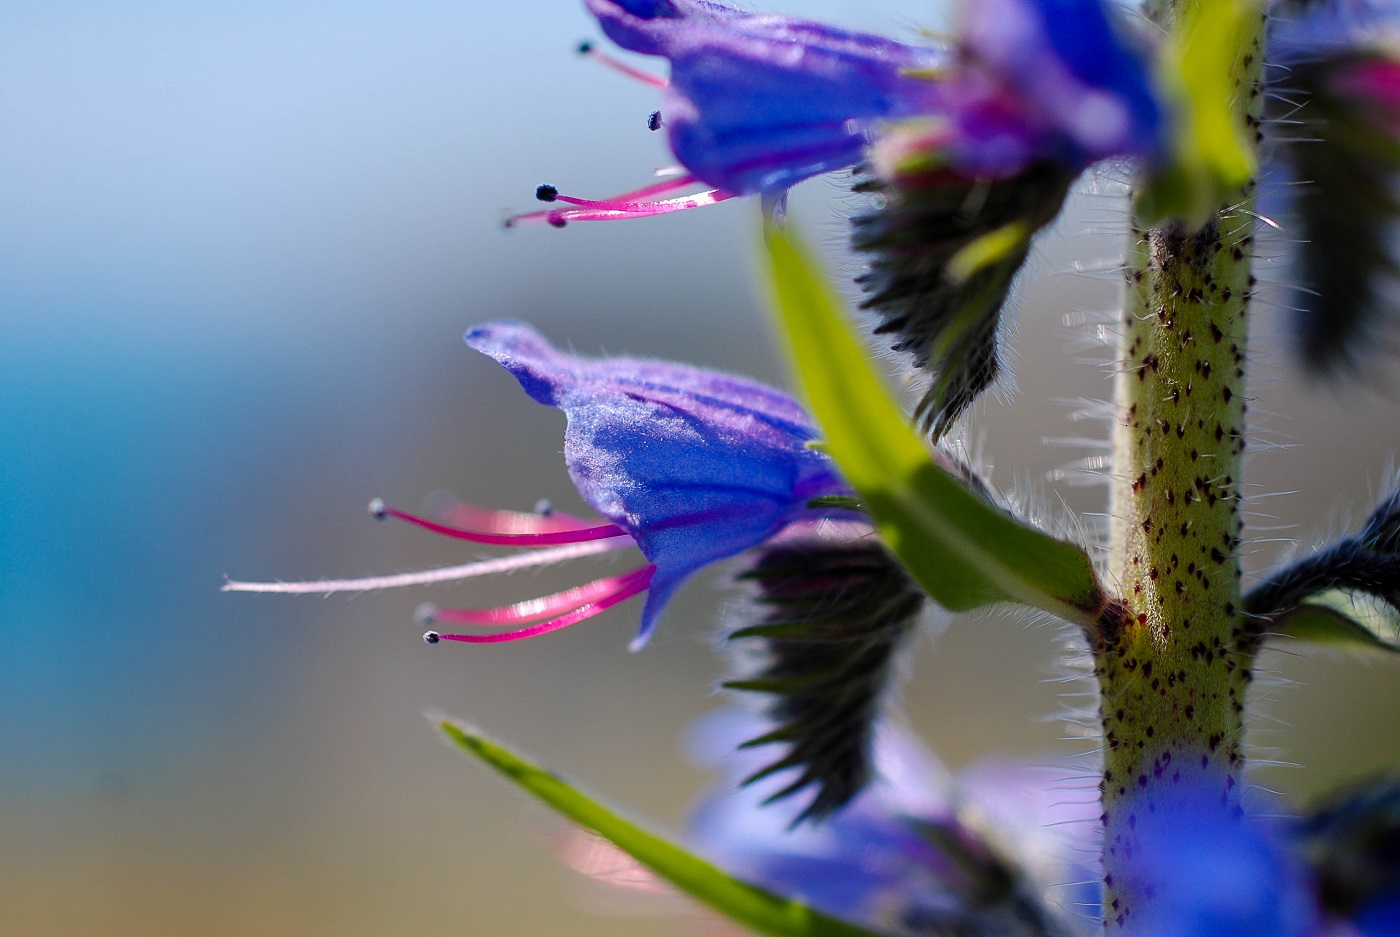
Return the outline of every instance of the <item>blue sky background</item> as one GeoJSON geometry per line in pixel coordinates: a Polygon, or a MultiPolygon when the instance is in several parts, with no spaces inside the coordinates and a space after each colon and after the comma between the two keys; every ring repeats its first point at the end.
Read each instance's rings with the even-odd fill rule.
{"type": "MultiPolygon", "coordinates": [[[[515,794],[436,743],[420,716],[431,707],[470,718],[663,824],[677,825],[704,779],[681,761],[679,738],[693,717],[716,706],[712,623],[726,601],[716,576],[688,588],[651,649],[628,656],[632,606],[539,642],[485,649],[422,645],[411,609],[425,599],[474,605],[517,599],[591,578],[595,566],[442,590],[328,599],[220,595],[221,577],[292,578],[389,572],[465,560],[461,546],[367,519],[363,505],[375,494],[412,509],[443,488],[488,506],[527,507],[542,495],[575,505],[558,454],[562,418],[529,402],[497,367],[461,346],[463,329],[488,317],[523,316],[577,349],[674,356],[782,382],[750,280],[755,206],[739,204],[644,222],[502,232],[500,222],[544,181],[587,196],[640,186],[666,154],[643,126],[655,94],[571,55],[576,41],[597,34],[575,3],[143,3],[13,3],[0,12],[0,751],[0,906],[26,935],[652,934],[690,927],[587,889],[549,857],[559,829],[515,794]]],[[[1108,382],[1063,316],[1112,307],[1113,279],[1072,269],[1118,250],[1112,195],[1084,197],[1056,243],[1044,245],[1020,304],[1017,405],[988,404],[977,433],[1002,483],[1039,486],[1043,506],[1101,510],[1098,489],[1047,488],[1044,473],[1084,451],[1043,446],[1044,437],[1100,433],[1068,422],[1065,398],[1105,396],[1108,382]]],[[[925,642],[903,708],[952,763],[996,750],[1067,754],[1057,722],[1053,630],[981,617],[955,625],[933,654],[925,642]]],[[[1305,540],[1340,525],[1381,482],[1400,424],[1383,396],[1309,391],[1287,368],[1266,328],[1256,343],[1267,374],[1254,412],[1297,451],[1263,453],[1251,467],[1261,492],[1302,491],[1262,503],[1305,540]]],[[[1296,723],[1286,755],[1309,769],[1268,774],[1270,786],[1305,793],[1359,768],[1393,764],[1400,739],[1390,714],[1400,702],[1395,665],[1277,657],[1271,717],[1296,723]]],[[[937,9],[885,2],[788,2],[785,10],[896,34],[940,20],[937,9]]],[[[793,217],[841,263],[838,182],[818,179],[797,194],[793,217]]],[[[1261,745],[1286,738],[1261,722],[1261,745]]]]}

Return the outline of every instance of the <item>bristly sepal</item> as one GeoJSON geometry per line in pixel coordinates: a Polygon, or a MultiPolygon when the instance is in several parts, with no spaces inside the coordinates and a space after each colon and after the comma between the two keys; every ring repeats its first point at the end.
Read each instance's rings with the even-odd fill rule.
{"type": "Polygon", "coordinates": [[[1292,63],[1279,71],[1270,106],[1279,154],[1289,163],[1296,184],[1289,193],[1299,243],[1294,251],[1294,336],[1297,356],[1308,369],[1323,375],[1353,372],[1380,348],[1397,351],[1397,307],[1394,301],[1400,273],[1391,238],[1400,215],[1400,202],[1394,187],[1400,172],[1400,62],[1382,52],[1350,50],[1292,63]]]}
{"type": "Polygon", "coordinates": [[[1254,644],[1269,635],[1282,634],[1310,642],[1347,649],[1400,651],[1400,488],[1381,501],[1357,534],[1340,540],[1277,572],[1245,596],[1245,610],[1254,644]]]}
{"type": "Polygon", "coordinates": [[[879,195],[880,205],[853,218],[853,245],[868,256],[869,269],[857,279],[867,295],[861,306],[878,316],[873,333],[890,338],[892,350],[907,353],[930,382],[916,410],[934,440],[941,438],[972,403],[992,385],[1001,370],[998,324],[1015,276],[1027,258],[1033,236],[1057,216],[1075,174],[1055,163],[1042,161],[1004,180],[970,177],[944,168],[930,151],[922,150],[917,129],[891,133],[876,152],[874,168],[856,182],[855,191],[879,195]]]}
{"type": "Polygon", "coordinates": [[[730,641],[761,642],[761,661],[755,672],[724,684],[726,688],[768,694],[767,716],[774,727],[743,747],[783,744],[784,753],[744,783],[794,768],[796,777],[770,800],[782,799],[809,788],[816,792],[795,822],[821,819],[846,805],[871,779],[871,749],[876,720],[891,680],[898,651],[919,620],[927,598],[877,539],[869,535],[852,540],[811,534],[766,546],[740,578],[756,585],[752,608],[756,622],[731,632],[730,641]]]}

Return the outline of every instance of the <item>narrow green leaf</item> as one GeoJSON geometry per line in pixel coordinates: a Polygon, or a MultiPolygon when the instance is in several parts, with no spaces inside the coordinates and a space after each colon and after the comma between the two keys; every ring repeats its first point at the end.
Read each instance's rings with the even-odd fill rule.
{"type": "Polygon", "coordinates": [[[1245,138],[1243,117],[1250,100],[1242,79],[1248,68],[1239,61],[1251,49],[1250,34],[1261,12],[1255,0],[1199,0],[1184,6],[1182,19],[1177,28],[1177,70],[1189,107],[1189,129],[1197,154],[1211,176],[1227,191],[1243,185],[1256,170],[1252,142],[1245,138]]]}
{"type": "Polygon", "coordinates": [[[828,450],[861,497],[886,542],[929,595],[949,610],[959,611],[1008,600],[1043,609],[1074,621],[1089,623],[1103,599],[1090,559],[1080,547],[1045,534],[986,502],[938,464],[883,383],[842,311],[842,304],[802,247],[776,226],[767,227],[765,236],[769,260],[769,283],[794,367],[827,440],[828,450]]]}
{"type": "Polygon", "coordinates": [[[784,898],[731,876],[711,864],[628,821],[562,779],[514,753],[475,730],[444,718],[436,722],[448,739],[468,753],[475,756],[566,817],[606,839],[677,888],[756,931],[776,937],[882,937],[876,933],[833,918],[796,901],[784,898]]]}
{"type": "Polygon", "coordinates": [[[1400,653],[1400,622],[1392,611],[1376,603],[1340,590],[1335,590],[1317,596],[1293,609],[1279,619],[1271,630],[1303,641],[1338,650],[1400,653]]]}
{"type": "Polygon", "coordinates": [[[1261,12],[1257,0],[1201,0],[1183,5],[1180,19],[1163,51],[1159,78],[1176,107],[1167,164],[1161,167],[1139,198],[1138,213],[1146,222],[1155,222],[1169,216],[1182,217],[1195,228],[1254,175],[1256,164],[1254,144],[1246,135],[1244,116],[1251,102],[1247,88],[1258,67],[1247,55],[1259,56],[1253,42],[1261,28],[1261,12]]]}

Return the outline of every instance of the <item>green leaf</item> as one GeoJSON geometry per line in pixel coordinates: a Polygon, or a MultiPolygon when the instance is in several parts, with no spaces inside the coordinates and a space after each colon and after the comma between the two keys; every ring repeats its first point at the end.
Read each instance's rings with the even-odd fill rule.
{"type": "Polygon", "coordinates": [[[1255,174],[1255,147],[1246,134],[1245,109],[1251,105],[1247,85],[1258,73],[1256,64],[1244,64],[1262,25],[1262,14],[1257,0],[1199,0],[1183,4],[1181,17],[1163,51],[1159,78],[1175,106],[1175,121],[1172,131],[1167,164],[1154,176],[1139,199],[1138,214],[1150,224],[1170,216],[1183,218],[1193,227],[1198,227],[1255,174]]]}
{"type": "Polygon", "coordinates": [[[1291,610],[1275,622],[1271,631],[1335,650],[1400,653],[1400,621],[1392,609],[1380,602],[1342,590],[1332,590],[1314,597],[1291,610]]]}
{"type": "Polygon", "coordinates": [[[436,722],[447,738],[574,822],[600,835],[677,888],[756,931],[776,937],[882,937],[875,933],[828,916],[799,902],[784,898],[731,876],[711,864],[628,821],[562,779],[514,753],[471,728],[444,718],[436,722]]]}
{"type": "Polygon", "coordinates": [[[1090,560],[1081,548],[1035,529],[985,501],[937,463],[869,361],[860,340],[846,320],[839,300],[806,251],[783,231],[770,224],[765,231],[771,290],[796,373],[826,437],[827,448],[861,497],[885,541],[927,593],[947,609],[961,611],[1003,601],[1017,601],[1081,623],[1091,623],[1104,598],[1090,560]]]}

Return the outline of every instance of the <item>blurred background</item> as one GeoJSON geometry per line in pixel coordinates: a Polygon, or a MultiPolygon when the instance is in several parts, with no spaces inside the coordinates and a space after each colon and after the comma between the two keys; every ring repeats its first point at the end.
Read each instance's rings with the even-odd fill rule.
{"type": "MultiPolygon", "coordinates": [[[[562,415],[531,403],[504,372],[460,343],[463,329],[488,317],[521,316],[576,350],[675,357],[784,383],[753,283],[757,206],[741,203],[640,222],[502,231],[507,212],[531,210],[537,183],[592,197],[627,191],[668,159],[644,125],[655,93],[575,57],[573,45],[598,33],[574,0],[491,5],[419,0],[80,3],[8,3],[0,14],[0,912],[0,933],[31,935],[612,935],[694,933],[699,914],[683,904],[620,902],[555,861],[561,827],[498,779],[439,743],[421,715],[431,708],[472,720],[664,828],[678,829],[706,777],[683,760],[681,739],[693,719],[720,706],[714,624],[732,600],[720,569],[699,577],[673,606],[649,649],[627,654],[637,603],[538,641],[486,648],[422,644],[411,612],[420,601],[490,605],[592,579],[597,563],[454,586],[329,598],[220,595],[222,577],[288,579],[401,571],[467,561],[474,550],[403,526],[373,524],[363,506],[374,495],[411,510],[444,489],[483,505],[527,509],[541,496],[578,508],[559,457],[562,415]]],[[[1000,484],[1033,491],[1046,514],[1102,511],[1104,490],[1051,482],[1047,473],[1094,450],[1048,440],[1103,437],[1102,425],[1070,421],[1078,400],[1110,393],[1093,327],[1113,305],[1121,213],[1112,185],[1097,184],[1043,242],[1016,305],[1016,392],[981,409],[973,433],[1000,484]]],[[[1258,570],[1297,538],[1304,546],[1358,518],[1384,484],[1400,421],[1381,384],[1344,392],[1304,382],[1282,356],[1277,313],[1260,308],[1252,414],[1261,442],[1249,467],[1260,527],[1248,562],[1258,570]]],[[[1057,631],[1014,618],[980,615],[919,643],[901,709],[952,766],[998,751],[1054,759],[1086,747],[1064,740],[1057,631]]],[[[1266,662],[1276,679],[1256,694],[1253,742],[1270,758],[1302,765],[1260,769],[1257,781],[1299,799],[1355,773],[1394,765],[1400,750],[1400,665],[1276,652],[1266,662]]],[[[943,20],[939,7],[882,0],[784,0],[777,9],[896,35],[943,20]]],[[[844,270],[841,179],[817,179],[798,190],[791,217],[844,270]]]]}

